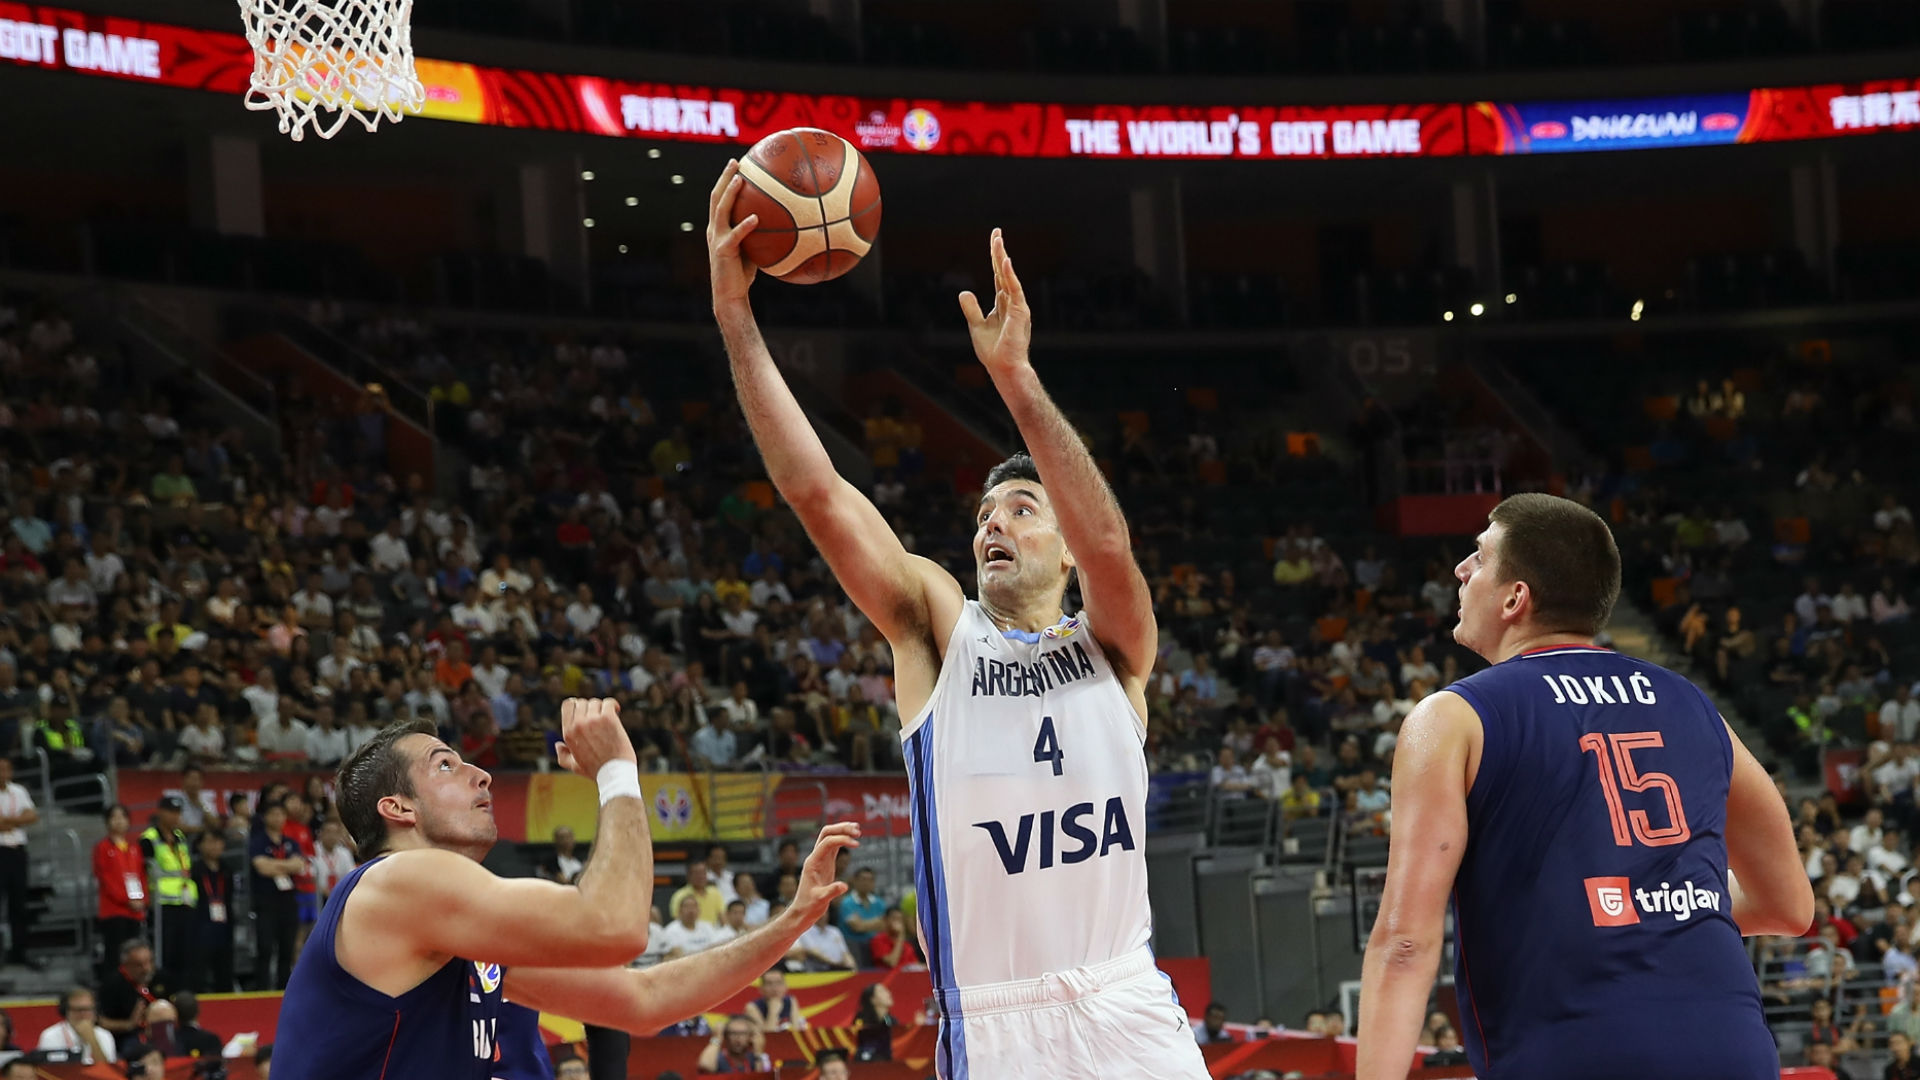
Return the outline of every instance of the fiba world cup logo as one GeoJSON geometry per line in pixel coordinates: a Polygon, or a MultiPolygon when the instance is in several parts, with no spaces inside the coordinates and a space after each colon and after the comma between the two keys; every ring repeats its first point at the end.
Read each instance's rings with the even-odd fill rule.
{"type": "Polygon", "coordinates": [[[654,807],[657,818],[661,825],[684,827],[690,823],[693,811],[692,802],[688,793],[684,788],[675,787],[658,791],[654,799],[654,807]]]}
{"type": "Polygon", "coordinates": [[[938,118],[928,110],[921,108],[914,108],[907,113],[902,124],[902,136],[909,145],[919,151],[928,151],[938,144],[941,134],[941,127],[938,118]]]}

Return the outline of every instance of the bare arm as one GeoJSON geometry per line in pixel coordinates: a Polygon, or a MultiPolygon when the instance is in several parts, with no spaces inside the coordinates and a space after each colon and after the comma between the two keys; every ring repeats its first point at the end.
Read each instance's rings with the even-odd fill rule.
{"type": "Polygon", "coordinates": [[[1480,722],[1472,707],[1456,694],[1440,691],[1423,700],[1405,720],[1394,760],[1392,788],[1394,819],[1386,884],[1363,962],[1357,1080],[1403,1080],[1413,1060],[1441,952],[1447,903],[1468,837],[1466,803],[1469,761],[1480,722]]]}
{"type": "Polygon", "coordinates": [[[944,582],[958,598],[959,586],[937,565],[907,553],[881,514],[864,494],[838,475],[827,452],[775,364],[754,319],[746,291],[755,271],[739,253],[739,244],[758,222],[753,216],[729,228],[733,203],[741,184],[736,163],[730,162],[711,194],[708,236],[715,316],[725,343],[737,396],[773,484],[797,515],[854,603],[889,640],[898,641],[929,626],[927,590],[944,582]]]}
{"type": "Polygon", "coordinates": [[[857,845],[858,824],[840,823],[826,828],[805,865],[800,894],[807,902],[794,904],[777,919],[727,943],[694,956],[642,970],[620,968],[582,971],[532,967],[514,968],[508,975],[510,997],[520,1004],[590,1024],[646,1034],[711,1008],[750,984],[780,960],[833,899],[846,892],[846,886],[832,879],[835,852],[857,845]]]}
{"type": "Polygon", "coordinates": [[[1067,548],[1073,556],[1094,634],[1135,678],[1143,678],[1152,668],[1158,642],[1151,591],[1134,558],[1127,523],[1110,488],[1079,435],[1044,390],[1029,358],[1031,314],[998,228],[990,242],[995,287],[994,310],[984,315],[972,292],[961,293],[960,302],[976,352],[1009,409],[1045,484],[1067,548]]]}
{"type": "MultiPolygon", "coordinates": [[[[649,905],[634,900],[649,894],[653,884],[652,848],[644,799],[627,795],[609,799],[600,809],[592,860],[576,886],[565,886],[533,878],[499,878],[467,856],[443,850],[417,849],[399,853],[365,873],[343,917],[371,933],[370,943],[394,946],[416,955],[482,956],[501,965],[536,964],[559,967],[598,967],[627,963],[645,951],[649,927],[649,905]]],[[[562,706],[563,740],[556,749],[563,767],[592,777],[610,761],[634,762],[634,753],[614,702],[568,699],[562,706]]]]}
{"type": "Polygon", "coordinates": [[[1771,779],[1729,726],[1734,758],[1728,801],[1726,836],[1732,916],[1744,935],[1771,934],[1798,936],[1806,931],[1814,916],[1813,888],[1799,854],[1788,808],[1771,779]]]}

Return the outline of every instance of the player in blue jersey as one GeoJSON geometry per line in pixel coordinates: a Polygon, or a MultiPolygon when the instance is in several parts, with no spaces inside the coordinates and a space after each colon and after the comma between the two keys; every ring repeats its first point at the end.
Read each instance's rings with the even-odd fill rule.
{"type": "Polygon", "coordinates": [[[280,1080],[491,1080],[503,1057],[499,1041],[517,1028],[505,1002],[586,1022],[648,1034],[727,999],[778,960],[846,887],[832,880],[835,854],[856,844],[857,825],[829,825],[805,864],[798,898],[779,919],[714,950],[639,972],[623,967],[645,949],[653,877],[650,838],[633,750],[612,701],[569,700],[562,705],[561,766],[597,780],[601,806],[592,862],[577,885],[565,886],[535,878],[499,879],[479,864],[496,840],[487,773],[461,760],[424,722],[391,726],[354,753],[341,768],[336,784],[342,820],[368,860],[337,883],[291,976],[275,1041],[280,1080]]]}
{"type": "Polygon", "coordinates": [[[1778,1080],[1778,1062],[1742,934],[1800,935],[1812,920],[1813,898],[1784,803],[1767,774],[1694,685],[1666,669],[1592,645],[1619,595],[1620,561],[1610,530],[1597,515],[1569,500],[1529,493],[1504,500],[1455,574],[1461,583],[1457,640],[1493,665],[1424,699],[1403,724],[1393,763],[1391,846],[1385,891],[1364,959],[1358,1080],[1402,1080],[1409,1070],[1441,951],[1449,902],[1454,916],[1460,1028],[1480,1080],[1580,1080],[1630,1076],[1640,1080],[1778,1080]]]}

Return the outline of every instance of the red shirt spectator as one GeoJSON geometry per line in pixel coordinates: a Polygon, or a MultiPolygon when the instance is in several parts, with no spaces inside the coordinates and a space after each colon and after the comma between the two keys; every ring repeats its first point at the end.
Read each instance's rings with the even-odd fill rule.
{"type": "Polygon", "coordinates": [[[311,894],[316,893],[316,882],[311,869],[315,851],[313,834],[308,824],[296,822],[290,816],[283,827],[283,836],[297,845],[300,853],[307,861],[308,868],[294,877],[296,892],[311,894]]]}
{"type": "Polygon", "coordinates": [[[872,964],[882,968],[897,968],[923,965],[923,961],[912,935],[908,931],[903,913],[896,907],[884,913],[882,929],[869,942],[872,964]]]}
{"type": "Polygon", "coordinates": [[[98,918],[143,920],[147,887],[142,849],[137,842],[124,835],[103,837],[95,846],[92,862],[94,875],[98,883],[98,918]],[[131,904],[135,898],[143,902],[138,910],[131,904]]]}
{"type": "Polygon", "coordinates": [[[496,751],[497,736],[485,717],[476,715],[469,724],[466,732],[461,736],[458,749],[464,761],[479,768],[491,770],[498,767],[498,759],[496,751]]]}

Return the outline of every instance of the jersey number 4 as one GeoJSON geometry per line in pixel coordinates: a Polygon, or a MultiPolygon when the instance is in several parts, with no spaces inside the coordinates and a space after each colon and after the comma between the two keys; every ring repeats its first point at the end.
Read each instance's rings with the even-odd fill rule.
{"type": "Polygon", "coordinates": [[[1642,772],[1634,764],[1631,753],[1638,748],[1663,747],[1664,741],[1660,732],[1635,732],[1609,735],[1590,733],[1581,737],[1579,745],[1583,753],[1590,751],[1596,754],[1600,786],[1608,809],[1613,837],[1617,846],[1632,846],[1635,840],[1646,846],[1667,846],[1683,843],[1691,837],[1677,782],[1669,775],[1658,772],[1642,772]],[[1657,789],[1663,793],[1670,824],[1655,829],[1647,812],[1640,809],[1624,810],[1620,793],[1622,789],[1635,793],[1657,789]]]}
{"type": "Polygon", "coordinates": [[[1033,756],[1034,763],[1051,764],[1053,775],[1060,776],[1064,773],[1062,763],[1064,756],[1056,735],[1053,719],[1049,716],[1044,718],[1034,747],[1033,756]]]}

